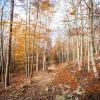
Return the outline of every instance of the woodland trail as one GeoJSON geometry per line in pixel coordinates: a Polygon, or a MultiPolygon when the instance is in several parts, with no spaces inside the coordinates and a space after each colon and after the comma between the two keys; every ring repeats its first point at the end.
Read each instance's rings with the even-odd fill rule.
{"type": "MultiPolygon", "coordinates": [[[[85,79],[83,74],[82,76],[82,72],[78,73],[77,73],[75,69],[71,68],[73,66],[69,66],[71,67],[69,68],[73,70],[69,70],[67,65],[67,68],[65,67],[66,63],[62,64],[61,64],[53,66],[53,69],[55,68],[56,70],[51,70],[35,72],[33,73],[33,77],[28,79],[24,79],[24,81],[22,76],[22,81],[19,77],[20,81],[18,82],[16,82],[11,85],[8,89],[3,91],[0,95],[0,100],[81,100],[84,95],[85,91],[85,87],[81,87],[82,83],[79,83],[77,80],[81,73],[81,79],[79,80],[83,80],[83,85],[87,85],[86,84],[84,81],[86,80],[86,76],[85,79]],[[75,73],[76,72],[77,75],[76,76],[75,73]],[[76,77],[77,76],[78,76],[78,78],[76,77]]],[[[97,95],[98,96],[100,92],[100,86],[98,83],[94,88],[97,92],[96,96],[97,95]]],[[[88,82],[87,80],[88,84],[91,84],[88,82]]],[[[89,82],[91,80],[90,78],[89,82]]],[[[51,68],[52,69],[52,65],[51,68]]],[[[90,77],[92,77],[91,75],[90,77]]],[[[90,100],[92,100],[91,98],[90,100]]],[[[91,89],[90,90],[91,92],[91,89]]]]}
{"type": "Polygon", "coordinates": [[[99,0],[0,0],[0,100],[100,100],[100,4],[99,0]]]}

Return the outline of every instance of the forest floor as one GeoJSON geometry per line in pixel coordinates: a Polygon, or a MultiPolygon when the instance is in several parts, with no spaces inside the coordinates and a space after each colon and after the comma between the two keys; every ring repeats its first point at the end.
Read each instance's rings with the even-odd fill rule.
{"type": "MultiPolygon", "coordinates": [[[[0,100],[100,100],[100,79],[98,78],[99,79],[94,78],[94,77],[93,73],[88,73],[85,71],[80,71],[78,72],[76,67],[72,66],[70,61],[70,63],[66,63],[57,65],[53,65],[53,69],[55,70],[50,70],[35,72],[34,71],[33,76],[32,78],[24,79],[24,77],[21,73],[21,75],[14,76],[12,83],[7,89],[4,89],[1,84],[0,87],[0,100]]],[[[100,68],[99,63],[98,68],[98,69],[100,73],[100,68]]]]}

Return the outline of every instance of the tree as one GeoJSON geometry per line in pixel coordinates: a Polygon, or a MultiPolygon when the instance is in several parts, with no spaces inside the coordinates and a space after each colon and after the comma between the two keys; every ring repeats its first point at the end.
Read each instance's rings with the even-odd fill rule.
{"type": "Polygon", "coordinates": [[[11,7],[10,20],[10,27],[9,25],[10,29],[9,35],[8,44],[7,57],[7,61],[5,73],[5,87],[7,87],[10,83],[10,74],[11,60],[11,54],[12,46],[11,48],[12,42],[12,31],[13,23],[13,19],[14,5],[14,0],[11,0],[11,7]]]}
{"type": "Polygon", "coordinates": [[[90,40],[90,46],[91,58],[91,62],[93,67],[93,71],[96,78],[98,78],[98,74],[95,62],[94,48],[94,33],[92,32],[94,32],[93,19],[93,0],[89,0],[90,6],[89,12],[90,22],[90,38],[91,42],[90,40]]]}

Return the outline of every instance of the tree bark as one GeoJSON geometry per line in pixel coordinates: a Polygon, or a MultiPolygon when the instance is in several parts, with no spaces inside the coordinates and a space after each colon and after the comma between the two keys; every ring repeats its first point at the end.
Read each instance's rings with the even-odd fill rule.
{"type": "Polygon", "coordinates": [[[8,46],[7,59],[6,69],[5,74],[5,89],[10,83],[10,73],[11,59],[11,52],[12,38],[12,29],[13,23],[13,19],[14,5],[14,0],[11,0],[11,8],[10,21],[10,31],[9,35],[8,46]]]}
{"type": "Polygon", "coordinates": [[[90,45],[91,57],[91,61],[93,69],[94,74],[96,78],[98,78],[98,74],[95,61],[95,57],[94,52],[95,54],[94,47],[94,40],[93,42],[94,38],[94,34],[93,31],[94,33],[93,29],[94,31],[93,27],[94,29],[93,24],[93,0],[89,0],[90,4],[90,8],[92,9],[89,9],[89,13],[90,21],[90,45]]]}

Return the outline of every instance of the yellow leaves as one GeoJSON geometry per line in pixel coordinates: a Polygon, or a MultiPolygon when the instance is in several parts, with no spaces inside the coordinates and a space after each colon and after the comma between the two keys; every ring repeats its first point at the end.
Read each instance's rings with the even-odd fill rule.
{"type": "Polygon", "coordinates": [[[3,21],[1,22],[0,20],[0,24],[4,24],[2,25],[7,24],[11,24],[9,23],[16,24],[20,24],[20,22],[12,21],[13,22],[7,21],[3,21]]]}
{"type": "Polygon", "coordinates": [[[73,15],[76,15],[76,10],[75,9],[69,14],[73,15]]]}
{"type": "Polygon", "coordinates": [[[24,63],[24,54],[25,56],[24,51],[24,47],[25,49],[24,45],[18,45],[17,47],[16,45],[15,55],[16,59],[15,59],[18,64],[20,64],[24,63]]]}
{"type": "Polygon", "coordinates": [[[16,38],[16,41],[21,44],[24,44],[25,40],[25,39],[21,37],[17,37],[19,38],[16,38]]]}
{"type": "Polygon", "coordinates": [[[31,44],[33,40],[36,41],[43,40],[47,40],[49,38],[46,36],[43,35],[45,34],[37,32],[35,33],[30,32],[26,31],[20,34],[17,34],[16,37],[16,42],[22,45],[24,45],[25,41],[26,42],[31,44]]]}
{"type": "Polygon", "coordinates": [[[18,31],[18,29],[19,31],[21,26],[19,25],[17,25],[13,27],[12,30],[12,35],[16,35],[18,31]]]}
{"type": "Polygon", "coordinates": [[[40,35],[42,36],[36,36],[37,39],[42,39],[47,40],[49,38],[46,36],[44,36],[40,35]]]}
{"type": "Polygon", "coordinates": [[[12,35],[16,35],[17,31],[16,28],[13,28],[12,35]]]}
{"type": "Polygon", "coordinates": [[[2,21],[2,23],[0,20],[0,25],[2,25],[6,24],[6,21],[2,21]]]}
{"type": "Polygon", "coordinates": [[[24,35],[28,35],[33,34],[31,32],[27,31],[26,32],[25,30],[24,35]]]}
{"type": "Polygon", "coordinates": [[[24,45],[18,45],[16,48],[16,53],[18,54],[23,53],[20,51],[24,51],[24,45]]]}
{"type": "Polygon", "coordinates": [[[70,13],[70,14],[75,16],[77,12],[76,7],[72,7],[72,9],[70,13]]]}
{"type": "Polygon", "coordinates": [[[40,8],[43,9],[48,9],[50,6],[49,1],[45,1],[41,3],[40,8]]]}

